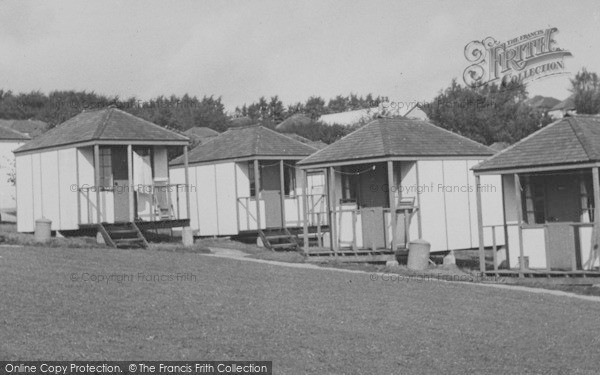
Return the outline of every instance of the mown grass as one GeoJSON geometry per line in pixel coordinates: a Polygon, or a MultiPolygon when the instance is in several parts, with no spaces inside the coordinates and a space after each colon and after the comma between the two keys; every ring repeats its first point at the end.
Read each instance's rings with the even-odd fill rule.
{"type": "Polygon", "coordinates": [[[82,249],[0,246],[0,283],[3,297],[0,306],[0,357],[8,359],[157,360],[273,360],[276,374],[317,373],[353,374],[372,373],[404,374],[411,373],[597,373],[600,304],[568,298],[516,292],[455,283],[374,280],[368,275],[329,270],[299,269],[191,254],[148,250],[82,249]],[[179,281],[136,279],[137,275],[194,275],[179,281]],[[132,280],[107,279],[111,275],[134,275],[132,280]],[[105,275],[102,282],[91,281],[89,275],[105,275]]]}

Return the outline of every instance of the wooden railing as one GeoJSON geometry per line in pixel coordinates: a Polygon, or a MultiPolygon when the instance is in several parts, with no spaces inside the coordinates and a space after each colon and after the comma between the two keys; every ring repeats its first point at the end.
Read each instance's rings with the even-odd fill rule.
{"type": "MultiPolygon", "coordinates": [[[[499,266],[497,256],[499,246],[504,246],[508,250],[506,254],[507,261],[509,261],[509,251],[517,253],[518,264],[510,266],[525,270],[530,270],[525,259],[529,257],[527,249],[525,248],[526,244],[522,242],[522,234],[516,233],[517,237],[507,242],[517,243],[519,247],[515,249],[509,248],[509,244],[504,241],[498,241],[497,236],[498,228],[503,235],[507,233],[506,238],[510,238],[509,228],[516,228],[520,231],[524,231],[536,229],[544,229],[544,246],[548,247],[547,228],[552,225],[565,225],[572,226],[578,233],[573,237],[577,241],[574,245],[574,250],[569,254],[571,261],[571,271],[577,271],[577,251],[582,251],[583,244],[581,243],[580,228],[593,227],[595,223],[569,222],[561,222],[557,223],[552,222],[548,223],[532,224],[521,223],[523,224],[514,223],[491,225],[484,225],[482,229],[490,229],[492,238],[492,254],[493,270],[498,272],[499,266]],[[523,246],[522,255],[519,248],[523,246]],[[520,266],[522,261],[523,267],[520,266]]],[[[548,260],[546,257],[546,269],[549,269],[548,260]]],[[[585,266],[584,259],[581,259],[582,267],[585,266]]],[[[484,244],[488,243],[488,238],[484,238],[484,244]]]]}
{"type": "MultiPolygon", "coordinates": [[[[238,209],[238,227],[242,230],[254,229],[257,227],[256,202],[256,197],[238,197],[236,202],[238,209]]],[[[326,204],[326,196],[322,194],[309,194],[307,198],[309,210],[307,215],[309,226],[327,225],[326,204]]],[[[295,221],[298,227],[303,226],[303,207],[301,194],[294,196],[286,196],[283,203],[295,200],[295,216],[284,210],[286,218],[284,218],[286,222],[291,221],[287,219],[293,218],[291,222],[295,221]]],[[[260,203],[265,199],[259,198],[260,203]]],[[[266,219],[262,218],[263,222],[266,219]]]]}
{"type": "MultiPolygon", "coordinates": [[[[322,248],[323,244],[322,238],[324,234],[321,229],[321,224],[327,216],[332,215],[332,221],[335,225],[333,235],[334,247],[340,248],[349,246],[352,250],[357,250],[360,248],[370,248],[363,241],[359,246],[358,239],[358,219],[364,210],[360,208],[338,208],[329,212],[321,212],[317,213],[317,229],[316,236],[318,240],[318,246],[322,248]],[[342,241],[342,231],[346,231],[349,228],[343,224],[343,215],[351,215],[350,225],[351,229],[351,241],[342,241]]],[[[402,208],[396,209],[396,223],[398,223],[398,218],[399,214],[404,214],[404,234],[403,232],[404,239],[398,239],[397,248],[407,248],[410,241],[410,226],[411,220],[414,214],[419,208],[415,207],[410,208],[402,208]]],[[[391,249],[391,241],[393,234],[397,229],[391,226],[391,208],[382,208],[384,240],[385,247],[391,249]],[[390,220],[385,219],[389,217],[390,220]]],[[[331,233],[332,229],[330,225],[326,231],[331,233]]]]}
{"type": "MultiPolygon", "coordinates": [[[[185,199],[189,199],[189,195],[186,191],[188,185],[182,184],[158,184],[154,185],[137,185],[133,187],[136,193],[141,192],[150,195],[150,212],[141,214],[136,212],[134,216],[137,219],[144,219],[147,221],[155,221],[188,219],[186,210],[181,208],[181,195],[183,191],[185,195],[185,199]],[[172,193],[175,192],[175,200],[173,201],[172,193]]],[[[98,222],[98,210],[100,215],[100,221],[104,222],[108,221],[106,202],[109,194],[115,194],[115,187],[99,187],[99,194],[96,190],[96,186],[78,187],[78,224],[93,224],[98,222]],[[83,220],[82,214],[86,214],[86,220],[83,220]],[[85,206],[85,212],[82,211],[85,206]]],[[[127,190],[121,193],[128,194],[127,190]]]]}

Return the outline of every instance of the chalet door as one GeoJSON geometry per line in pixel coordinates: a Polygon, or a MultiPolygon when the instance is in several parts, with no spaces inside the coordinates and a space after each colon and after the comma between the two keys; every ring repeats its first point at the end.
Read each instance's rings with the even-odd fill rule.
{"type": "Polygon", "coordinates": [[[281,211],[281,201],[279,163],[275,162],[271,162],[261,168],[261,192],[265,207],[265,224],[267,228],[279,228],[283,227],[281,211]]]}
{"type": "Polygon", "coordinates": [[[128,175],[127,148],[124,146],[111,146],[112,156],[111,158],[112,162],[113,183],[114,193],[114,222],[126,222],[130,220],[129,209],[129,189],[131,188],[128,183],[128,175]]]}
{"type": "Polygon", "coordinates": [[[546,182],[547,236],[547,268],[555,270],[564,270],[571,269],[573,264],[573,258],[576,252],[575,230],[571,223],[580,221],[580,188],[578,179],[567,176],[556,175],[554,176],[546,176],[546,182]]]}

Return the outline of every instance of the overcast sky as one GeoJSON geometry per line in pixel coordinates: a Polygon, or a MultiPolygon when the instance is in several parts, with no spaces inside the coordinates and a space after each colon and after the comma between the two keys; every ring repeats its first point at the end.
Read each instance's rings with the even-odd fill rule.
{"type": "MultiPolygon", "coordinates": [[[[229,110],[263,96],[279,95],[285,104],[304,100],[313,94],[327,98],[352,92],[363,96],[369,92],[386,96],[395,101],[430,100],[456,76],[462,82],[462,73],[468,65],[463,53],[466,43],[490,36],[502,41],[552,26],[558,28],[557,45],[572,52],[574,57],[566,60],[567,70],[574,73],[583,66],[600,73],[600,1],[413,1],[94,1],[19,1],[0,1],[0,88],[16,91],[88,90],[107,95],[134,96],[145,99],[161,94],[220,95],[229,110]]],[[[548,78],[529,84],[530,94],[541,94],[563,99],[568,96],[568,76],[548,78]]]]}

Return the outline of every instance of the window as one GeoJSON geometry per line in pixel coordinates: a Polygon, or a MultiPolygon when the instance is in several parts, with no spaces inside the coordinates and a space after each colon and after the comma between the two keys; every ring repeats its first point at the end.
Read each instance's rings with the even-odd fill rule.
{"type": "Polygon", "coordinates": [[[294,194],[295,193],[296,185],[296,178],[295,167],[292,165],[284,164],[284,195],[289,196],[294,194]]]}
{"type": "Polygon", "coordinates": [[[594,205],[593,192],[592,181],[591,177],[588,173],[587,175],[583,175],[580,179],[580,193],[581,211],[580,216],[581,222],[594,222],[594,205]]]}
{"type": "Polygon", "coordinates": [[[250,189],[250,197],[254,197],[256,194],[256,183],[254,169],[254,162],[249,160],[248,165],[248,174],[250,189]]]}
{"type": "Polygon", "coordinates": [[[357,202],[357,189],[356,189],[358,181],[359,176],[354,174],[342,174],[342,201],[347,202],[357,202]]]}
{"type": "Polygon", "coordinates": [[[546,219],[545,206],[545,194],[544,184],[540,183],[539,179],[525,177],[523,186],[524,198],[524,209],[525,213],[524,218],[526,223],[531,224],[540,224],[545,223],[546,219]]]}
{"type": "Polygon", "coordinates": [[[109,188],[113,186],[112,163],[112,156],[110,148],[102,148],[102,146],[99,150],[100,159],[99,157],[100,174],[100,178],[99,185],[104,188],[109,188]]]}

